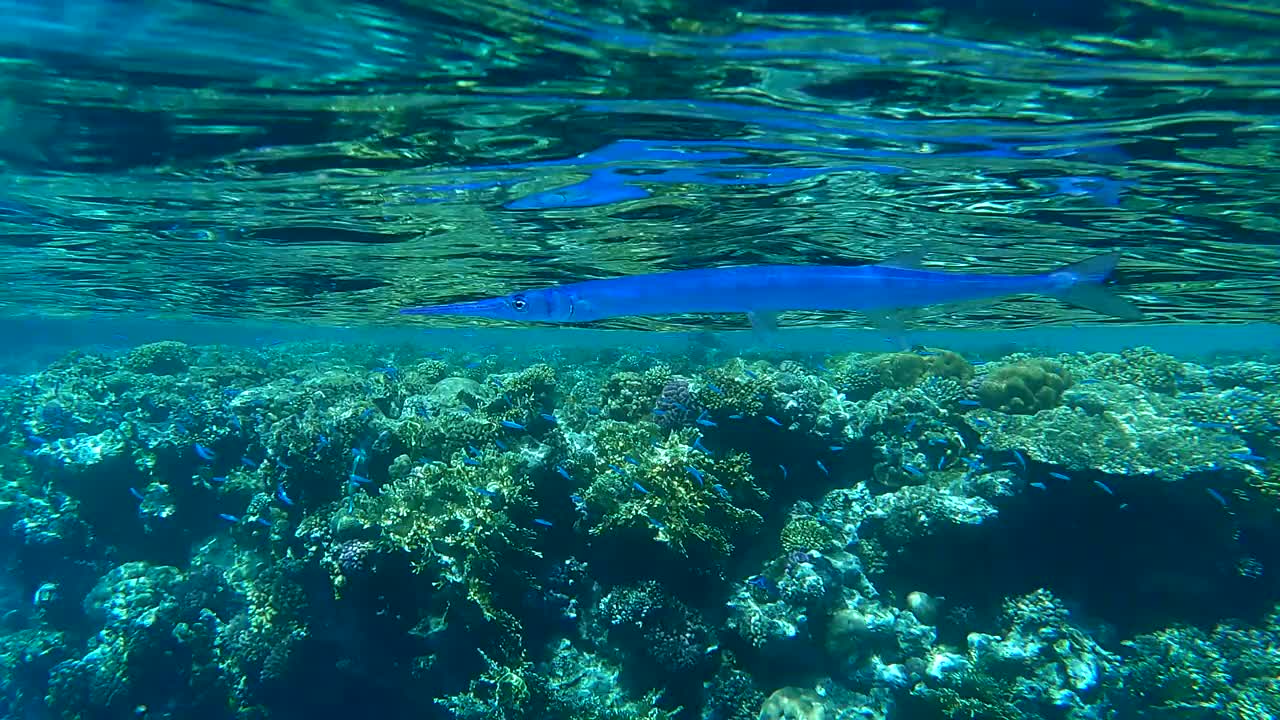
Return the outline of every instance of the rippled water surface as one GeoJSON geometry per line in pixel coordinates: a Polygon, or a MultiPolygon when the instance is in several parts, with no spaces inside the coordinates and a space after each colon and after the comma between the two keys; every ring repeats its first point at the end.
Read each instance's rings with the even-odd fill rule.
{"type": "MultiPolygon", "coordinates": [[[[1270,3],[1155,2],[803,3],[564,2],[240,3],[133,2],[21,3],[5,0],[0,35],[0,269],[3,313],[137,312],[179,317],[307,319],[326,324],[409,324],[397,308],[574,280],[674,269],[753,263],[861,263],[920,248],[938,268],[1029,273],[1111,249],[1127,256],[1118,279],[1154,322],[1274,321],[1280,265],[1276,162],[1280,145],[1280,6],[1270,3]]],[[[1019,326],[1108,320],[1046,300],[1022,299],[926,314],[929,323],[947,326],[1019,326]]],[[[741,318],[678,318],[612,323],[634,327],[746,324],[741,318]]],[[[862,317],[838,314],[786,320],[860,326],[862,317]]]]}

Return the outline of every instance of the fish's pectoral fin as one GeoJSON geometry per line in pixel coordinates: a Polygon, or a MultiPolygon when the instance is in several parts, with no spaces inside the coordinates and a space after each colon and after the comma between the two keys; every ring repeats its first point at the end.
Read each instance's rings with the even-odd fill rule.
{"type": "Polygon", "coordinates": [[[1080,284],[1060,292],[1054,293],[1055,297],[1068,304],[1108,316],[1126,320],[1140,320],[1145,316],[1137,306],[1100,284],[1080,284]]]}
{"type": "Polygon", "coordinates": [[[754,311],[747,314],[748,319],[754,331],[758,334],[767,334],[776,332],[778,329],[778,313],[769,311],[754,311]]]}
{"type": "Polygon", "coordinates": [[[908,318],[908,312],[901,310],[878,311],[866,312],[866,316],[874,327],[886,335],[886,339],[899,350],[909,350],[911,346],[907,338],[907,331],[906,322],[908,318]]]}
{"type": "Polygon", "coordinates": [[[882,267],[916,270],[922,269],[922,262],[926,254],[925,250],[919,249],[897,253],[886,258],[877,264],[882,267]]]}

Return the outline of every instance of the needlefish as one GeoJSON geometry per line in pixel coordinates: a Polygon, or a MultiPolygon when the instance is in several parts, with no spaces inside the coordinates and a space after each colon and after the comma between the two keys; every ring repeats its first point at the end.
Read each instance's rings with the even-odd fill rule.
{"type": "Polygon", "coordinates": [[[1008,275],[947,272],[924,269],[918,265],[918,255],[897,257],[879,264],[848,266],[765,265],[698,269],[600,279],[521,291],[506,296],[402,309],[404,315],[454,316],[554,323],[581,323],[623,316],[649,316],[691,313],[746,313],[757,328],[772,329],[778,312],[793,310],[853,310],[872,314],[941,304],[993,299],[1022,294],[1046,295],[1106,315],[1131,320],[1142,318],[1141,310],[1105,287],[1121,256],[1113,253],[1093,257],[1040,274],[1008,275]]]}

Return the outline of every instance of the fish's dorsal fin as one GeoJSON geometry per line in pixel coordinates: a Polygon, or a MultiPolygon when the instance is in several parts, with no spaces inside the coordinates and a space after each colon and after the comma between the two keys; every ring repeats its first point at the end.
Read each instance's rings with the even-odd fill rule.
{"type": "Polygon", "coordinates": [[[893,254],[876,264],[883,267],[915,270],[922,269],[922,262],[926,254],[924,250],[918,249],[893,254]]]}

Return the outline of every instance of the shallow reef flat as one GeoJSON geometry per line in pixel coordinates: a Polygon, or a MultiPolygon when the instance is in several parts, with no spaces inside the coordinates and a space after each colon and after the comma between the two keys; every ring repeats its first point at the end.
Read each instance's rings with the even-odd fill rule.
{"type": "Polygon", "coordinates": [[[384,718],[811,720],[886,718],[1255,718],[1280,716],[1280,363],[1218,356],[1191,363],[1139,347],[1116,354],[1016,354],[979,358],[934,347],[868,355],[735,354],[704,344],[680,353],[491,347],[472,351],[302,343],[253,348],[157,342],[114,353],[75,352],[35,374],[0,377],[3,582],[0,586],[0,713],[24,718],[384,718]]]}

